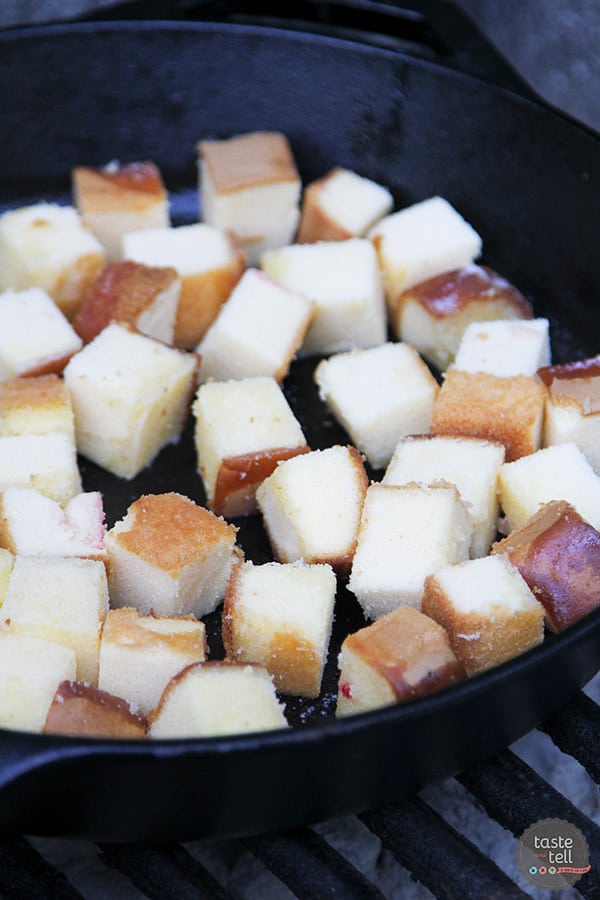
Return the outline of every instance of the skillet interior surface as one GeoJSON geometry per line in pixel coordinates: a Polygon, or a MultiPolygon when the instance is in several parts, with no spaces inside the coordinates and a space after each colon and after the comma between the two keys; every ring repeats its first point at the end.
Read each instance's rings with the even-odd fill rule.
{"type": "MultiPolygon", "coordinates": [[[[0,78],[13,88],[3,101],[0,152],[0,208],[8,208],[44,199],[70,203],[70,172],[73,165],[151,159],[158,164],[170,194],[174,225],[197,220],[195,145],[198,139],[258,130],[279,130],[288,135],[305,183],[339,164],[389,186],[399,207],[438,193],[446,197],[483,236],[483,261],[511,280],[532,300],[536,314],[550,318],[554,360],[559,361],[595,354],[600,347],[600,321],[592,301],[600,275],[595,229],[599,192],[600,142],[596,136],[553,113],[479,81],[389,51],[344,41],[250,26],[155,24],[67,26],[6,34],[0,40],[0,78]]],[[[339,722],[334,719],[337,653],[344,635],[364,624],[358,605],[341,585],[338,597],[334,633],[322,694],[316,702],[285,698],[292,727],[288,732],[225,739],[134,744],[0,733],[0,827],[33,833],[71,834],[105,840],[174,840],[253,833],[292,826],[391,802],[504,747],[562,706],[600,667],[600,612],[542,646],[471,681],[420,700],[339,722]]],[[[103,490],[109,527],[140,493],[177,490],[203,503],[189,425],[181,443],[164,450],[151,468],[130,482],[115,480],[86,460],[80,460],[85,488],[103,490]]],[[[314,358],[296,361],[284,389],[313,449],[348,440],[320,403],[312,378],[314,358]]],[[[257,516],[237,521],[241,546],[257,563],[270,558],[270,549],[257,516]]],[[[213,653],[220,652],[217,613],[208,620],[213,653]]]]}

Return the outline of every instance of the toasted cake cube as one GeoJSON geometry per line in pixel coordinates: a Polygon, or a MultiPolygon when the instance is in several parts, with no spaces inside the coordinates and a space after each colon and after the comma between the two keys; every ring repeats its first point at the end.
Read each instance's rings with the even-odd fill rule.
{"type": "Polygon", "coordinates": [[[46,203],[40,203],[6,212],[0,216],[0,290],[12,289],[19,291],[32,287],[42,288],[50,295],[60,309],[69,319],[73,317],[104,264],[105,256],[103,247],[90,231],[84,226],[78,213],[73,207],[46,203]]]}
{"type": "Polygon", "coordinates": [[[61,372],[68,361],[82,346],[81,340],[69,322],[44,289],[34,287],[22,291],[6,290],[0,294],[0,380],[4,381],[19,376],[31,376],[61,372]]]}
{"type": "Polygon", "coordinates": [[[73,736],[124,739],[142,739],[146,737],[148,725],[146,719],[141,715],[132,711],[128,703],[123,699],[90,685],[75,681],[65,680],[59,685],[47,714],[42,731],[47,734],[59,734],[73,736]]]}
{"type": "Polygon", "coordinates": [[[54,557],[32,557],[18,556],[15,561],[4,602],[1,609],[1,623],[13,634],[36,637],[52,642],[62,644],[74,650],[77,658],[77,680],[97,684],[101,628],[108,609],[108,588],[104,564],[98,560],[54,557]]]}
{"type": "Polygon", "coordinates": [[[503,444],[506,449],[506,460],[511,461],[534,452],[541,447],[542,433],[546,388],[537,377],[521,376],[506,378],[483,372],[472,373],[450,368],[446,373],[441,389],[433,405],[430,430],[433,435],[457,435],[478,437],[503,444]]]}
{"type": "Polygon", "coordinates": [[[219,662],[196,663],[188,667],[172,679],[162,696],[160,704],[150,717],[150,738],[189,737],[204,737],[257,732],[287,727],[283,705],[278,701],[272,679],[266,669],[261,666],[251,664],[219,662]]]}
{"type": "Polygon", "coordinates": [[[195,385],[197,359],[195,355],[168,346],[119,323],[111,323],[100,334],[72,359],[65,369],[64,378],[71,395],[74,410],[77,449],[82,454],[119,477],[131,479],[148,465],[166,445],[178,442],[187,417],[195,385]]]}
{"type": "Polygon", "coordinates": [[[565,443],[549,447],[510,463],[504,463],[499,472],[499,493],[500,503],[506,518],[509,532],[524,525],[538,510],[540,506],[552,500],[564,500],[570,503],[584,519],[596,529],[600,529],[600,477],[594,471],[584,455],[574,443],[565,443]]]}
{"type": "Polygon", "coordinates": [[[65,680],[76,678],[76,654],[70,647],[33,637],[19,636],[0,629],[0,728],[30,732],[41,732],[48,712],[59,685],[65,680]]]}
{"type": "Polygon", "coordinates": [[[318,241],[344,240],[353,237],[364,237],[376,222],[391,211],[393,207],[393,198],[391,192],[385,187],[350,170],[335,166],[329,173],[306,186],[303,195],[301,217],[297,239],[298,243],[312,243],[318,241]]]}
{"type": "Polygon", "coordinates": [[[0,608],[4,600],[12,572],[15,558],[12,552],[5,548],[0,548],[0,608]]]}
{"type": "Polygon", "coordinates": [[[517,569],[505,555],[493,555],[443,568],[426,579],[422,610],[447,630],[455,654],[470,676],[510,659],[541,643],[543,639],[544,608],[536,599],[517,569]]]}
{"type": "Polygon", "coordinates": [[[401,606],[362,629],[347,636],[342,644],[338,662],[340,670],[336,716],[345,716],[409,700],[441,689],[463,679],[465,675],[462,664],[456,659],[445,629],[413,607],[401,606]]]}
{"type": "Polygon", "coordinates": [[[104,538],[106,529],[102,495],[98,492],[82,492],[71,498],[64,506],[33,488],[10,487],[0,493],[0,546],[6,547],[15,554],[27,556],[47,556],[78,557],[103,560],[106,556],[104,538]]]}
{"type": "Polygon", "coordinates": [[[153,267],[127,260],[107,265],[91,288],[74,320],[74,329],[87,344],[112,321],[129,324],[142,333],[168,344],[173,343],[176,316],[182,281],[173,267],[153,267]]]}
{"type": "Polygon", "coordinates": [[[0,491],[13,487],[34,488],[62,505],[81,492],[82,488],[74,444],[65,433],[56,431],[46,434],[11,435],[0,437],[0,491]]]}
{"type": "Polygon", "coordinates": [[[308,563],[328,563],[338,573],[347,575],[354,554],[362,509],[368,482],[362,459],[354,447],[336,446],[322,450],[316,450],[279,463],[273,472],[258,489],[257,498],[264,524],[276,558],[284,563],[302,560],[308,563]]]}
{"type": "Polygon", "coordinates": [[[409,434],[425,433],[429,430],[433,405],[439,386],[426,365],[412,346],[400,343],[386,343],[378,347],[365,350],[357,349],[335,355],[319,363],[314,374],[321,398],[348,433],[355,446],[363,453],[374,468],[384,468],[389,462],[396,445],[401,438],[409,434]]]}
{"type": "Polygon", "coordinates": [[[243,273],[246,263],[245,257],[233,235],[207,224],[196,223],[172,228],[155,228],[129,232],[123,236],[123,257],[149,266],[173,267],[182,279],[175,323],[174,343],[179,347],[191,349],[197,345],[243,273]]]}
{"type": "Polygon", "coordinates": [[[204,222],[222,229],[233,231],[240,239],[250,264],[256,265],[265,250],[291,243],[295,235],[300,216],[301,181],[288,140],[280,132],[251,132],[223,140],[202,140],[197,144],[199,171],[199,195],[202,218],[204,222]]]}
{"type": "Polygon", "coordinates": [[[413,345],[432,364],[442,371],[453,362],[464,332],[470,323],[496,320],[531,319],[533,314],[531,304],[512,284],[488,267],[471,264],[461,268],[443,272],[407,288],[389,300],[391,325],[398,338],[413,345]]]}
{"type": "Polygon", "coordinates": [[[168,196],[158,167],[150,161],[125,163],[113,161],[103,167],[77,166],[72,173],[72,184],[75,203],[84,222],[105,248],[107,260],[112,261],[120,260],[122,256],[122,235],[128,232],[150,228],[169,227],[170,221],[168,196]]]}
{"type": "Polygon", "coordinates": [[[143,613],[153,612],[160,615],[195,615],[199,617],[213,611],[224,597],[236,550],[236,528],[181,494],[169,493],[143,495],[131,504],[125,516],[110,529],[106,536],[111,603],[113,607],[134,607],[143,613]]]}
{"type": "Polygon", "coordinates": [[[302,350],[308,354],[329,354],[357,347],[374,347],[386,342],[387,326],[382,283],[374,248],[367,239],[358,238],[342,241],[319,242],[314,244],[297,244],[266,252],[261,259],[261,267],[266,274],[290,290],[300,293],[315,303],[315,314],[304,341],[302,350]]]}
{"type": "Polygon", "coordinates": [[[227,656],[231,661],[262,664],[273,677],[277,690],[285,694],[314,697],[319,695],[330,642],[336,589],[336,576],[329,565],[308,565],[301,562],[288,564],[271,562],[260,566],[249,561],[238,563],[233,570],[224,603],[223,618],[223,639],[227,656]]]}
{"type": "Polygon", "coordinates": [[[420,609],[425,577],[443,567],[468,559],[472,527],[463,502],[453,485],[437,484],[426,486],[418,483],[396,486],[374,483],[368,489],[363,509],[356,550],[348,584],[350,591],[355,594],[367,618],[376,619],[402,605],[420,609]]]}
{"type": "Polygon", "coordinates": [[[476,438],[465,437],[420,435],[403,438],[398,444],[382,480],[383,484],[398,485],[414,482],[429,484],[440,482],[454,484],[458,490],[472,524],[471,557],[483,556],[488,553],[496,536],[499,511],[497,488],[499,470],[504,461],[505,451],[503,445],[476,438]]]}
{"type": "Polygon", "coordinates": [[[306,439],[280,387],[272,377],[258,377],[222,382],[210,382],[200,386],[192,407],[195,418],[195,442],[199,469],[203,482],[208,505],[220,515],[233,516],[245,515],[256,511],[256,488],[273,470],[279,461],[307,451],[306,439]]]}
{"type": "Polygon", "coordinates": [[[206,660],[207,650],[205,624],[193,616],[160,616],[153,613],[142,615],[134,608],[109,609],[104,625],[101,642],[98,687],[125,699],[135,709],[147,714],[158,704],[162,694],[170,679],[189,665],[206,660]]]}
{"type": "Polygon", "coordinates": [[[369,237],[375,246],[383,273],[387,298],[392,305],[399,294],[410,287],[432,277],[470,264],[481,253],[482,241],[478,234],[452,206],[447,200],[439,196],[434,196],[382,218],[369,232],[369,237]]]}
{"type": "Polygon", "coordinates": [[[510,377],[518,375],[534,376],[539,368],[550,363],[549,320],[539,318],[531,320],[502,320],[470,323],[465,330],[455,358],[454,366],[462,371],[473,372],[487,372],[502,377],[510,377]]]}
{"type": "Polygon", "coordinates": [[[543,438],[543,446],[549,446],[561,443],[574,442],[584,454],[598,475],[600,472],[600,355],[587,359],[541,368],[538,374],[548,389],[546,401],[543,438]]]}
{"type": "Polygon", "coordinates": [[[53,432],[63,432],[74,444],[75,440],[74,417],[70,395],[62,378],[54,374],[14,379],[0,383],[0,437],[33,434],[47,434],[53,432]]]}

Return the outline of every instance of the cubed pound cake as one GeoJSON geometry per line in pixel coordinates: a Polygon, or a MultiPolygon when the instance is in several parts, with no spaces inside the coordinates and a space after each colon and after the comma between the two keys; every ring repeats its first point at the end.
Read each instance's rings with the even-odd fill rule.
{"type": "Polygon", "coordinates": [[[142,333],[168,344],[173,342],[178,303],[181,287],[181,279],[173,267],[153,267],[127,260],[112,263],[105,267],[88,293],[73,322],[77,334],[87,343],[112,321],[129,324],[142,333]]]}
{"type": "Polygon", "coordinates": [[[451,367],[446,371],[444,381],[433,405],[430,432],[435,435],[456,435],[477,437],[503,444],[506,450],[506,460],[511,461],[535,452],[541,447],[546,388],[536,376],[518,376],[507,378],[484,372],[470,373],[451,367]]]}
{"type": "Polygon", "coordinates": [[[443,567],[468,559],[472,528],[463,502],[454,486],[441,484],[430,486],[411,484],[396,486],[374,483],[368,489],[363,509],[356,550],[348,584],[349,590],[354,593],[368,619],[377,619],[403,604],[420,609],[425,577],[443,567]]]}
{"type": "Polygon", "coordinates": [[[96,560],[54,557],[21,557],[16,557],[4,602],[0,611],[0,622],[11,634],[35,637],[67,646],[75,651],[77,662],[77,680],[95,685],[97,681],[101,629],[108,609],[108,588],[104,564],[96,560]]]}
{"type": "Polygon", "coordinates": [[[338,662],[340,671],[336,715],[341,717],[406,701],[441,689],[465,678],[464,668],[454,654],[446,630],[428,617],[411,607],[401,606],[364,628],[346,637],[342,644],[338,662]]]}
{"type": "Polygon", "coordinates": [[[275,557],[284,563],[302,560],[307,563],[325,563],[331,565],[336,572],[343,575],[348,573],[354,555],[362,508],[368,485],[368,480],[361,456],[355,448],[337,445],[323,450],[316,450],[279,463],[273,472],[257,490],[257,500],[275,557]]]}
{"type": "Polygon", "coordinates": [[[125,700],[90,685],[75,681],[65,680],[59,685],[49,709],[42,729],[43,733],[83,737],[93,737],[119,739],[142,739],[146,737],[148,726],[145,717],[133,711],[125,700]]]}
{"type": "Polygon", "coordinates": [[[295,236],[300,216],[301,181],[289,142],[283,133],[266,131],[242,134],[223,140],[203,140],[198,143],[198,186],[201,216],[204,222],[219,228],[232,231],[239,237],[250,264],[256,265],[265,250],[290,244],[295,236]]]}
{"type": "Polygon", "coordinates": [[[131,504],[124,518],[115,524],[106,535],[111,603],[112,607],[134,607],[143,613],[153,612],[160,615],[202,615],[212,612],[223,599],[235,555],[239,552],[236,546],[237,528],[182,495],[172,492],[142,496],[131,504]]]}
{"type": "Polygon", "coordinates": [[[70,438],[63,432],[58,431],[45,434],[8,435],[0,437],[0,492],[10,487],[33,488],[62,505],[66,503],[82,491],[81,476],[78,468],[75,446],[70,438]]]}
{"type": "Polygon", "coordinates": [[[313,316],[313,304],[306,298],[276,283],[258,269],[251,268],[246,271],[197,347],[201,359],[199,377],[200,382],[210,380],[223,381],[248,377],[270,376],[280,383],[288,373],[291,362],[302,343],[313,316]]]}
{"type": "Polygon", "coordinates": [[[209,382],[200,386],[192,407],[195,423],[195,443],[198,467],[204,486],[207,503],[216,513],[230,517],[256,513],[256,489],[274,469],[278,462],[309,451],[304,434],[282,390],[273,377],[257,377],[221,382],[209,382]]]}
{"type": "Polygon", "coordinates": [[[429,362],[443,372],[453,361],[465,330],[471,323],[498,320],[529,320],[533,315],[531,304],[512,284],[488,267],[471,264],[424,279],[390,299],[390,317],[392,327],[398,338],[414,345],[429,362]]]}
{"type": "Polygon", "coordinates": [[[401,343],[386,343],[367,350],[357,349],[335,355],[321,361],[315,369],[314,378],[318,386],[320,396],[338,421],[345,429],[354,445],[364,454],[374,469],[387,467],[397,442],[403,437],[410,434],[424,433],[429,430],[433,405],[439,389],[437,382],[413,346],[401,343]]]}
{"type": "Polygon", "coordinates": [[[197,345],[245,270],[246,259],[234,235],[201,222],[170,228],[154,228],[128,232],[123,237],[123,258],[150,266],[171,267],[178,272],[181,282],[175,325],[174,342],[176,346],[191,349],[197,345]]]}
{"type": "Polygon", "coordinates": [[[4,600],[14,565],[15,556],[12,552],[5,548],[0,548],[0,608],[4,600]]]}
{"type": "Polygon", "coordinates": [[[74,445],[75,439],[74,416],[70,395],[62,378],[55,374],[13,379],[0,383],[0,436],[20,436],[28,434],[45,434],[62,431],[74,445]]]}
{"type": "Polygon", "coordinates": [[[252,664],[219,662],[205,662],[189,666],[171,680],[164,692],[159,705],[150,717],[150,737],[155,739],[166,738],[206,737],[258,732],[288,727],[283,706],[278,700],[272,679],[264,667],[252,664]]]}
{"type": "Polygon", "coordinates": [[[549,446],[561,443],[574,442],[585,455],[596,473],[600,475],[600,355],[587,359],[541,368],[538,374],[548,389],[545,411],[543,446],[549,446]]]}
{"type": "Polygon", "coordinates": [[[398,444],[382,480],[383,484],[398,485],[413,482],[428,484],[443,482],[454,484],[458,490],[472,524],[471,557],[483,556],[488,553],[496,536],[499,505],[497,494],[498,474],[506,454],[503,445],[476,438],[465,437],[421,435],[404,437],[398,444]]]}
{"type": "Polygon", "coordinates": [[[32,287],[42,288],[49,294],[67,318],[72,319],[105,263],[105,251],[101,244],[83,224],[75,207],[45,203],[41,203],[9,211],[0,216],[0,290],[11,288],[19,291],[32,287]]]}
{"type": "Polygon", "coordinates": [[[549,365],[551,357],[548,320],[539,318],[530,320],[499,320],[488,322],[472,322],[465,330],[453,364],[458,369],[469,372],[486,372],[502,377],[511,377],[520,375],[533,376],[541,366],[549,365]]]}
{"type": "Polygon", "coordinates": [[[168,346],[119,323],[111,323],[100,334],[72,359],[65,369],[64,378],[72,399],[74,411],[77,448],[80,453],[117,476],[130,480],[147,466],[167,444],[178,442],[186,420],[194,389],[198,361],[195,355],[168,346]]]}
{"type": "Polygon", "coordinates": [[[170,226],[169,199],[158,167],[150,161],[123,163],[114,160],[103,167],[77,166],[72,173],[72,186],[75,204],[84,222],[105,248],[107,259],[112,262],[122,258],[122,237],[125,233],[146,228],[161,228],[170,226]]]}
{"type": "Polygon", "coordinates": [[[227,657],[232,661],[262,664],[273,677],[277,690],[285,694],[314,697],[319,695],[323,673],[329,649],[337,580],[330,565],[281,564],[274,562],[258,565],[248,561],[238,563],[233,570],[225,599],[223,613],[223,639],[227,657]]]}
{"type": "Polygon", "coordinates": [[[125,699],[134,709],[146,714],[157,706],[164,690],[171,678],[191,664],[205,660],[207,653],[206,629],[204,623],[193,616],[160,616],[153,613],[142,615],[134,608],[123,607],[109,610],[104,624],[100,647],[98,688],[125,699]]]}
{"type": "Polygon", "coordinates": [[[542,506],[525,524],[494,545],[492,553],[505,553],[519,571],[538,601],[544,606],[547,623],[553,631],[558,632],[569,626],[600,605],[600,533],[582,518],[570,504],[564,501],[551,501],[542,506]]]}
{"type": "Polygon", "coordinates": [[[301,219],[297,239],[298,243],[312,243],[318,241],[342,240],[354,237],[363,237],[376,222],[391,211],[393,204],[393,196],[387,188],[348,169],[336,167],[324,176],[306,186],[303,193],[301,219]]]}
{"type": "Polygon", "coordinates": [[[505,555],[494,555],[444,568],[428,577],[425,584],[422,610],[447,630],[455,654],[470,676],[506,661],[541,643],[544,630],[544,608],[536,599],[517,569],[505,555]]]}
{"type": "Polygon", "coordinates": [[[51,373],[60,373],[68,361],[82,347],[82,341],[66,318],[46,292],[40,288],[34,287],[22,291],[6,290],[0,294],[0,382],[19,376],[33,376],[51,373]]]}
{"type": "Polygon", "coordinates": [[[313,244],[295,244],[266,252],[261,259],[261,268],[268,275],[288,289],[301,294],[315,303],[315,315],[306,335],[302,348],[305,354],[329,354],[357,347],[373,347],[384,343],[387,335],[385,304],[381,277],[374,248],[367,239],[355,238],[342,241],[324,241],[313,244]]]}

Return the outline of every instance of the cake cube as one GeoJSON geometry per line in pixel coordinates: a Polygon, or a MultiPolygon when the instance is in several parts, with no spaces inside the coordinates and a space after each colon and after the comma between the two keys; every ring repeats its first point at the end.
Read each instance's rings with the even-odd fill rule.
{"type": "Polygon", "coordinates": [[[575,443],[587,458],[596,473],[600,475],[600,354],[592,358],[541,368],[538,374],[549,390],[546,399],[543,440],[543,446],[569,442],[575,443]]]}
{"type": "Polygon", "coordinates": [[[474,558],[487,555],[496,536],[499,505],[497,494],[498,475],[505,456],[503,445],[476,438],[465,437],[420,435],[403,438],[398,444],[382,480],[383,484],[398,485],[414,482],[429,484],[444,482],[455,485],[464,503],[472,525],[472,537],[469,555],[474,558]]]}
{"type": "Polygon", "coordinates": [[[251,268],[246,271],[197,347],[200,357],[199,382],[211,380],[222,381],[268,375],[281,383],[288,373],[290,365],[303,340],[313,316],[313,304],[308,299],[277,284],[258,269],[251,268]]]}
{"type": "Polygon", "coordinates": [[[172,679],[162,696],[159,706],[150,717],[150,738],[169,738],[205,737],[258,732],[288,727],[282,704],[278,701],[272,679],[266,669],[259,665],[215,661],[196,664],[188,667],[172,679]]]}
{"type": "Polygon", "coordinates": [[[19,291],[32,287],[42,288],[49,294],[68,319],[72,319],[105,263],[105,253],[103,247],[91,232],[84,226],[78,213],[73,207],[46,203],[39,203],[6,212],[0,216],[0,292],[10,288],[19,291]]]}
{"type": "Polygon", "coordinates": [[[0,608],[4,600],[12,572],[15,558],[12,552],[5,548],[0,548],[0,608]]]}
{"type": "Polygon", "coordinates": [[[274,469],[279,461],[308,451],[305,437],[278,383],[272,377],[259,376],[223,382],[209,382],[199,387],[192,409],[195,420],[195,441],[199,470],[204,486],[208,505],[219,515],[238,516],[254,513],[256,509],[256,488],[274,469]]]}
{"type": "Polygon", "coordinates": [[[238,563],[233,570],[224,603],[223,618],[223,640],[227,656],[231,661],[262,664],[272,676],[277,690],[285,694],[314,697],[319,695],[330,642],[336,590],[336,576],[329,565],[308,565],[301,562],[286,564],[271,562],[260,566],[249,561],[238,563]]]}
{"type": "Polygon", "coordinates": [[[571,504],[564,501],[550,501],[542,506],[523,526],[512,531],[508,536],[494,544],[492,552],[507,555],[513,565],[517,567],[536,598],[544,606],[547,624],[555,632],[561,631],[600,606],[600,533],[582,518],[571,504]]]}
{"type": "Polygon", "coordinates": [[[236,547],[237,528],[180,494],[170,493],[142,495],[130,505],[124,518],[114,524],[106,536],[111,603],[113,607],[133,607],[143,613],[153,612],[159,615],[195,615],[199,617],[212,612],[223,599],[234,559],[239,551],[236,547]]]}
{"type": "Polygon", "coordinates": [[[517,569],[505,555],[493,555],[444,568],[426,578],[422,610],[447,630],[455,654],[470,676],[510,659],[541,643],[543,639],[544,608],[536,599],[517,569]]]}
{"type": "Polygon", "coordinates": [[[60,373],[72,355],[81,349],[82,342],[72,326],[47,293],[41,288],[34,287],[22,291],[8,290],[0,293],[0,382],[19,376],[33,376],[51,373],[60,373]]]}
{"type": "Polygon", "coordinates": [[[46,734],[58,734],[72,736],[123,739],[145,739],[147,732],[148,724],[144,716],[132,711],[128,703],[123,699],[90,685],[75,681],[65,680],[59,685],[49,709],[42,730],[46,734]]]}
{"type": "Polygon", "coordinates": [[[243,273],[246,265],[246,259],[234,235],[206,224],[195,223],[171,228],[154,228],[128,232],[123,237],[123,258],[150,266],[173,267],[182,279],[175,323],[174,342],[178,347],[191,349],[195,347],[216,317],[221,306],[228,297],[243,273]]]}
{"type": "Polygon", "coordinates": [[[207,649],[205,624],[193,616],[160,616],[153,613],[142,615],[134,608],[123,607],[109,610],[104,625],[100,647],[100,657],[98,687],[125,699],[135,709],[147,714],[158,705],[162,694],[170,679],[189,665],[206,659],[207,649]]]}
{"type": "Polygon", "coordinates": [[[98,560],[54,557],[32,557],[18,556],[15,561],[4,602],[1,609],[1,623],[11,634],[35,637],[67,646],[75,651],[77,662],[77,680],[97,684],[101,629],[108,609],[108,587],[104,564],[98,560]]]}
{"type": "Polygon", "coordinates": [[[412,607],[401,606],[367,626],[347,636],[342,644],[338,662],[340,671],[336,715],[341,717],[406,701],[441,689],[464,679],[465,673],[451,647],[448,635],[443,627],[412,607]]]}
{"type": "Polygon", "coordinates": [[[150,228],[161,228],[170,226],[169,199],[158,167],[150,161],[124,163],[113,161],[102,167],[76,166],[72,173],[72,188],[76,206],[84,222],[105,248],[108,262],[120,260],[122,256],[122,235],[128,232],[150,228]]]}
{"type": "Polygon", "coordinates": [[[334,355],[320,362],[315,370],[314,377],[321,398],[341,425],[345,428],[355,446],[365,455],[373,468],[378,469],[386,467],[398,442],[405,435],[425,433],[429,430],[433,405],[439,390],[439,385],[413,346],[401,343],[387,343],[367,350],[358,349],[334,355]]]}
{"type": "Polygon", "coordinates": [[[301,294],[315,303],[315,314],[304,341],[302,349],[305,354],[329,354],[357,347],[374,347],[386,342],[387,324],[382,282],[375,251],[372,244],[362,237],[341,241],[325,241],[312,244],[295,244],[266,252],[261,259],[261,268],[268,275],[288,289],[301,294]]]}
{"type": "Polygon", "coordinates": [[[0,493],[0,545],[7,548],[17,555],[77,557],[103,560],[107,557],[104,542],[106,528],[102,495],[98,492],[82,492],[71,498],[63,508],[59,503],[33,488],[9,487],[0,493]]]}
{"type": "Polygon", "coordinates": [[[181,289],[181,279],[173,267],[153,267],[127,260],[108,264],[91,288],[72,323],[77,333],[87,344],[112,321],[127,323],[142,333],[168,344],[173,343],[178,303],[181,289]]]}
{"type": "Polygon", "coordinates": [[[445,566],[468,559],[472,528],[463,502],[454,485],[438,484],[427,486],[416,483],[397,486],[374,483],[367,490],[348,587],[355,595],[368,619],[377,619],[401,605],[411,606],[420,610],[425,578],[445,566]]]}
{"type": "Polygon", "coordinates": [[[33,637],[20,636],[0,630],[0,728],[38,733],[42,731],[48,711],[59,686],[63,681],[76,678],[76,654],[70,647],[33,637]]]}
{"type": "Polygon", "coordinates": [[[538,318],[530,320],[500,320],[470,323],[465,330],[453,364],[458,369],[469,372],[486,372],[502,377],[510,377],[519,375],[534,376],[539,368],[550,364],[549,320],[538,318]]]}
{"type": "Polygon", "coordinates": [[[513,462],[502,464],[499,473],[499,498],[507,523],[508,532],[521,527],[537,512],[540,506],[552,500],[564,500],[570,503],[585,520],[596,529],[600,529],[600,477],[596,474],[584,455],[573,442],[550,446],[513,462]]]}
{"type": "Polygon", "coordinates": [[[275,557],[284,564],[302,559],[306,563],[327,563],[339,574],[346,575],[350,568],[355,549],[362,508],[369,481],[361,457],[355,448],[337,445],[323,450],[316,450],[279,463],[271,475],[262,483],[257,492],[257,500],[275,557]]]}
{"type": "Polygon", "coordinates": [[[70,395],[62,378],[54,374],[14,379],[0,383],[0,437],[63,432],[74,445],[75,439],[74,416],[70,395]]]}
{"type": "Polygon", "coordinates": [[[384,217],[369,232],[369,237],[375,246],[383,273],[386,295],[392,306],[399,294],[412,286],[442,273],[463,267],[473,262],[481,253],[482,242],[480,237],[472,227],[452,206],[445,198],[434,196],[384,217]]]}
{"type": "Polygon", "coordinates": [[[251,264],[256,265],[265,250],[291,243],[295,235],[300,216],[301,181],[288,140],[280,132],[252,132],[221,140],[203,140],[198,143],[199,200],[203,221],[219,228],[236,232],[251,264]]]}
{"type": "Polygon", "coordinates": [[[453,362],[464,332],[470,323],[499,320],[529,320],[533,315],[531,304],[512,284],[488,267],[471,264],[460,268],[447,271],[421,281],[393,296],[389,301],[391,326],[397,337],[413,345],[433,365],[442,372],[453,362]]]}
{"type": "Polygon", "coordinates": [[[62,505],[81,492],[82,488],[75,447],[73,443],[65,433],[57,431],[44,434],[9,435],[0,437],[0,492],[12,487],[34,488],[62,505]]]}
{"type": "Polygon", "coordinates": [[[440,390],[433,405],[430,432],[435,435],[456,435],[477,437],[503,444],[506,450],[506,460],[511,461],[535,452],[541,447],[546,388],[536,376],[517,376],[506,378],[484,372],[470,373],[452,367],[447,370],[440,390]]]}
{"type": "Polygon", "coordinates": [[[311,243],[319,241],[343,240],[353,237],[364,237],[377,221],[388,214],[393,209],[393,198],[391,192],[385,187],[350,170],[340,167],[336,167],[323,177],[306,186],[303,194],[300,225],[297,239],[298,243],[311,243]]]}
{"type": "Polygon", "coordinates": [[[119,323],[111,323],[70,361],[64,372],[65,383],[70,392],[74,410],[77,449],[81,454],[116,475],[129,480],[146,468],[165,446],[178,441],[187,418],[194,389],[198,361],[195,355],[168,346],[119,323]]]}

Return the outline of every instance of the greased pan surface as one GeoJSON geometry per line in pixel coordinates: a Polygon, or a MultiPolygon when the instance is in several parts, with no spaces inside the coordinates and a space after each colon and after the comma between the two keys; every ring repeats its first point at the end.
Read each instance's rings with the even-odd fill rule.
{"type": "MultiPolygon", "coordinates": [[[[595,306],[600,264],[595,230],[599,205],[600,140],[555,114],[476,80],[388,51],[345,41],[253,27],[157,23],[60,27],[3,35],[0,39],[0,78],[6,89],[0,112],[0,205],[4,208],[44,199],[70,202],[70,171],[75,164],[151,159],[159,165],[172,199],[175,225],[197,218],[195,144],[199,138],[262,129],[283,131],[289,138],[305,182],[340,164],[390,186],[399,207],[437,193],[446,197],[484,237],[483,261],[507,276],[533,301],[537,314],[551,318],[554,359],[565,360],[599,352],[600,322],[595,306]]],[[[244,834],[284,828],[393,801],[504,747],[565,703],[600,668],[600,612],[542,646],[479,677],[428,698],[338,722],[334,718],[335,656],[343,636],[363,623],[355,601],[341,587],[323,695],[315,702],[289,701],[289,731],[224,739],[138,743],[66,739],[0,732],[0,827],[32,833],[69,834],[108,840],[174,840],[244,834]]],[[[84,486],[103,490],[110,525],[141,492],[177,489],[202,502],[189,427],[180,444],[165,450],[150,469],[131,482],[117,481],[82,459],[84,486]]],[[[286,392],[314,448],[343,438],[318,399],[311,377],[315,360],[297,362],[286,385],[286,392]]],[[[258,516],[239,521],[241,546],[258,562],[270,552],[258,516]]],[[[214,649],[218,642],[218,616],[209,621],[214,649]]]]}

